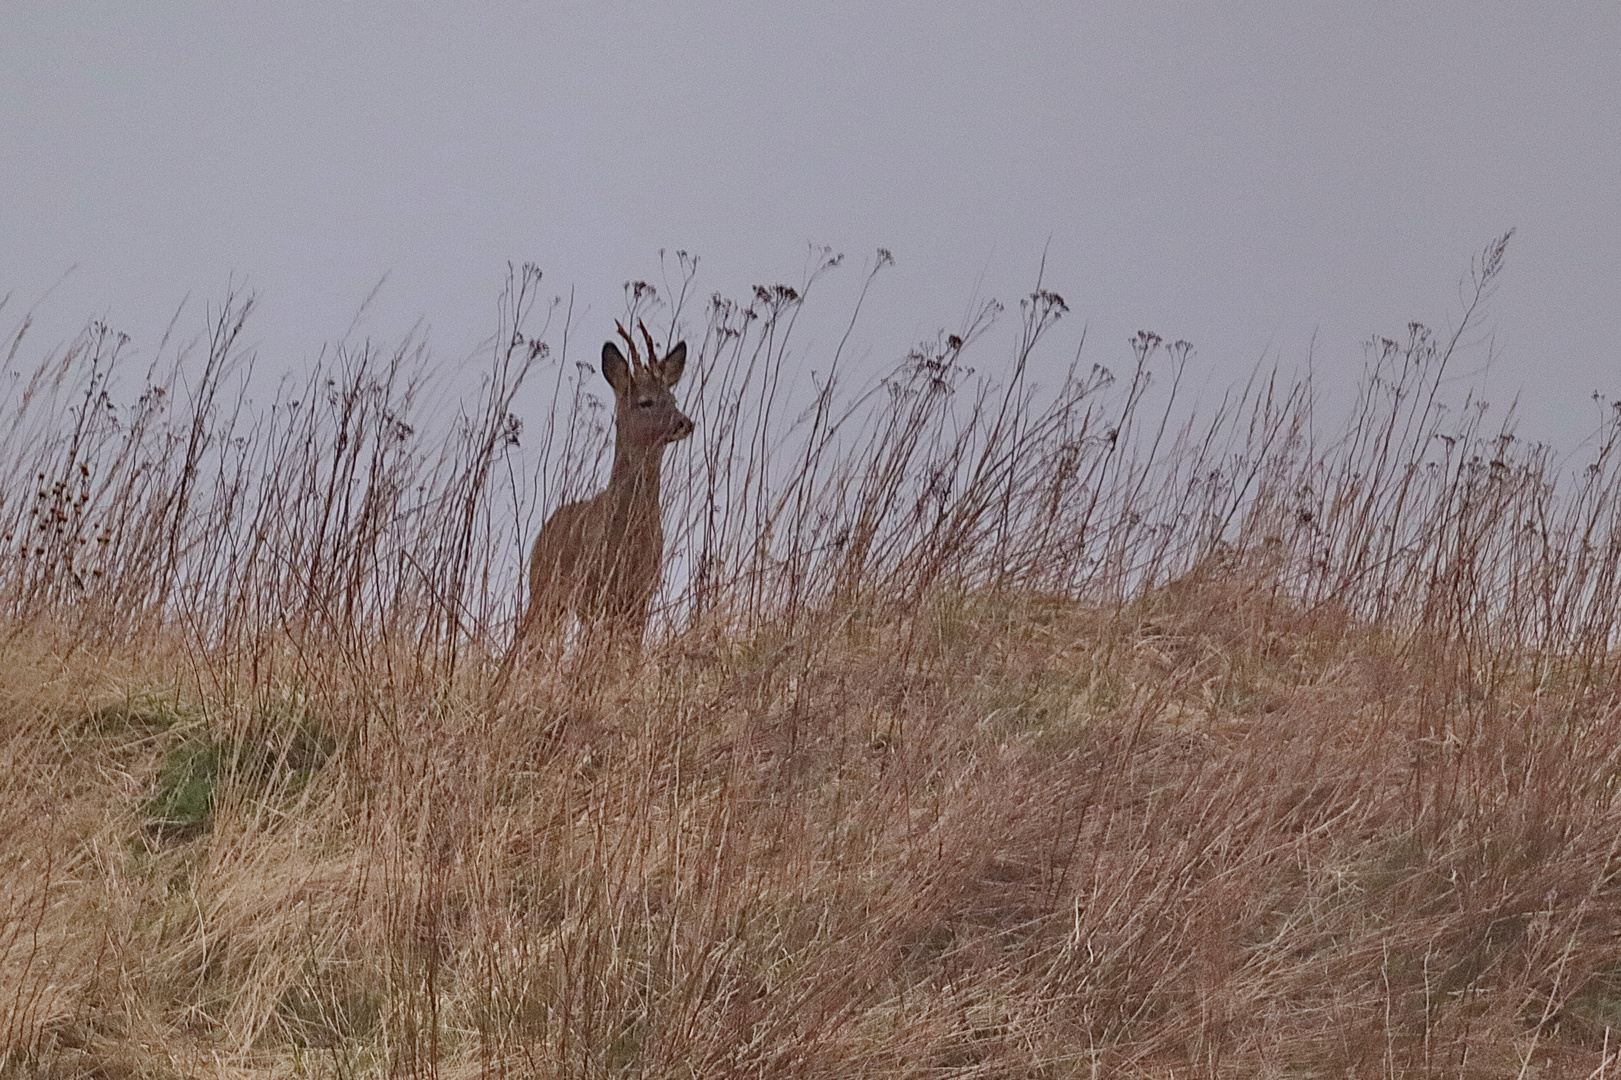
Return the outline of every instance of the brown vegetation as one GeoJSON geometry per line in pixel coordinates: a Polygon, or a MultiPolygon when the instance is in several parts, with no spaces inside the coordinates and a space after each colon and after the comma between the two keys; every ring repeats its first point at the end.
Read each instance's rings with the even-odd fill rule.
{"type": "MultiPolygon", "coordinates": [[[[209,340],[123,402],[107,379],[123,345],[99,326],[17,390],[3,438],[0,714],[0,1074],[23,1077],[256,1075],[1601,1076],[1614,1069],[1621,1004],[1621,708],[1613,646],[1621,571],[1619,424],[1603,429],[1587,467],[1570,472],[1442,391],[1503,256],[1501,243],[1485,252],[1456,335],[1374,342],[1355,407],[1330,438],[1308,387],[1266,372],[1210,413],[1184,411],[1172,392],[1188,351],[1140,334],[1130,376],[1075,368],[1038,387],[1034,372],[1064,301],[1041,290],[1025,301],[1011,369],[979,378],[961,362],[996,312],[914,355],[867,393],[846,393],[837,355],[819,360],[809,405],[787,422],[786,335],[807,288],[761,289],[749,306],[715,301],[695,366],[693,451],[671,455],[669,571],[643,658],[581,679],[582,651],[490,689],[517,618],[524,497],[511,404],[524,375],[555,363],[527,320],[537,278],[519,275],[484,395],[433,443],[411,347],[391,357],[351,348],[261,411],[232,398],[244,304],[226,305],[209,340]]],[[[525,439],[551,507],[587,488],[604,440],[557,362],[558,420],[525,439]]],[[[652,292],[638,287],[629,316],[651,315],[652,292]]]]}

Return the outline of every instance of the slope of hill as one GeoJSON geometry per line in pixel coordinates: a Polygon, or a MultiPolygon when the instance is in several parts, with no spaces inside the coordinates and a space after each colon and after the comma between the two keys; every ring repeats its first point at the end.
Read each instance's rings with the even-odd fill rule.
{"type": "Polygon", "coordinates": [[[1606,1076],[1621,1053],[1621,681],[1621,409],[1573,470],[1487,414],[1448,374],[1504,255],[1499,241],[1474,266],[1472,300],[1453,335],[1373,341],[1356,400],[1341,423],[1324,418],[1310,385],[1268,370],[1203,414],[1176,399],[1188,348],[1140,334],[1127,373],[1072,367],[1042,386],[1034,360],[1066,305],[1049,291],[1023,302],[1012,368],[991,377],[962,362],[989,320],[921,347],[875,385],[846,391],[835,358],[791,412],[785,340],[805,289],[760,289],[751,304],[713,303],[685,406],[698,426],[667,475],[667,571],[646,652],[602,651],[579,639],[509,663],[530,512],[587,489],[604,433],[564,361],[523,329],[539,278],[515,275],[494,360],[476,399],[436,422],[419,350],[344,346],[264,407],[253,403],[240,336],[251,302],[225,303],[200,344],[121,387],[125,340],[102,325],[9,387],[0,465],[0,1077],[266,1076],[1606,1076]],[[511,402],[532,370],[552,375],[559,414],[523,430],[511,402]]]}

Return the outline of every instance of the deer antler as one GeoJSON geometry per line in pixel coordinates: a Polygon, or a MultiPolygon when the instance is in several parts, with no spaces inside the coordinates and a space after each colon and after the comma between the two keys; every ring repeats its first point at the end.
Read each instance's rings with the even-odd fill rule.
{"type": "Polygon", "coordinates": [[[656,362],[656,351],[653,339],[642,320],[638,320],[638,327],[646,344],[648,357],[648,362],[650,365],[656,362]]]}
{"type": "MultiPolygon", "coordinates": [[[[644,366],[633,337],[617,319],[615,324],[618,334],[627,344],[630,355],[630,360],[633,371],[643,370],[644,366]]],[[[649,358],[651,361],[651,349],[649,358]]]]}

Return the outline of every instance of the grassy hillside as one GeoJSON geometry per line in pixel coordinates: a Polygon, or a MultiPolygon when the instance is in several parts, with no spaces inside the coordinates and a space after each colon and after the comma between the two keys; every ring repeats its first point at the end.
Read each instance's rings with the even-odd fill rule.
{"type": "MultiPolygon", "coordinates": [[[[24,1077],[381,1076],[1601,1076],[1621,1066],[1621,724],[1614,642],[1621,563],[1615,430],[1600,432],[1589,467],[1562,467],[1449,390],[1448,367],[1477,309],[1450,336],[1373,342],[1355,406],[1330,425],[1308,386],[1265,372],[1228,400],[1193,411],[1172,395],[1187,349],[1139,335],[1132,371],[1035,375],[1064,301],[1040,291],[1022,305],[1012,365],[972,374],[961,359],[997,314],[917,352],[875,386],[846,388],[828,357],[807,400],[792,403],[785,342],[806,287],[711,304],[689,407],[700,431],[671,461],[669,569],[660,620],[643,656],[557,650],[503,672],[528,511],[590,486],[601,425],[588,408],[519,430],[510,402],[525,377],[548,378],[569,403],[572,369],[529,324],[537,281],[520,274],[483,395],[436,427],[414,353],[350,348],[263,408],[235,383],[244,304],[226,305],[196,349],[124,387],[117,335],[98,327],[15,382],[1,459],[0,700],[0,1075],[24,1077]]],[[[1497,244],[1469,279],[1483,301],[1503,254],[1497,244]]],[[[683,317],[637,288],[631,313],[683,317]]]]}

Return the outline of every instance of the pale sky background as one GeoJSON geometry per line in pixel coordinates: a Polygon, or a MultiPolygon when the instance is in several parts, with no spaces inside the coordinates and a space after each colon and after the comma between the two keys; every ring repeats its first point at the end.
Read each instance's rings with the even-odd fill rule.
{"type": "MultiPolygon", "coordinates": [[[[0,2],[0,294],[13,293],[0,330],[37,306],[36,348],[67,339],[91,315],[130,331],[147,353],[180,299],[218,300],[233,273],[263,296],[255,334],[263,366],[297,368],[345,331],[372,284],[390,277],[363,330],[387,340],[425,319],[437,356],[456,361],[494,329],[495,302],[509,260],[540,263],[552,292],[577,288],[581,335],[606,337],[626,279],[656,276],[659,248],[698,253],[703,293],[800,278],[807,241],[832,245],[852,261],[822,299],[841,312],[875,247],[896,254],[859,331],[861,361],[877,368],[941,327],[956,328],[976,293],[1013,300],[1029,289],[1046,246],[1046,283],[1070,302],[1069,334],[1087,324],[1089,359],[1119,365],[1137,328],[1192,340],[1204,385],[1223,386],[1265,354],[1302,366],[1315,334],[1318,378],[1351,384],[1370,334],[1398,336],[1410,318],[1447,327],[1469,258],[1505,229],[1519,229],[1489,322],[1498,358],[1485,379],[1494,404],[1522,395],[1525,433],[1573,445],[1598,419],[1591,392],[1621,395],[1621,3],[1569,2],[929,3],[42,3],[0,2]]],[[[801,343],[810,366],[829,348],[813,334],[801,343]]]]}

